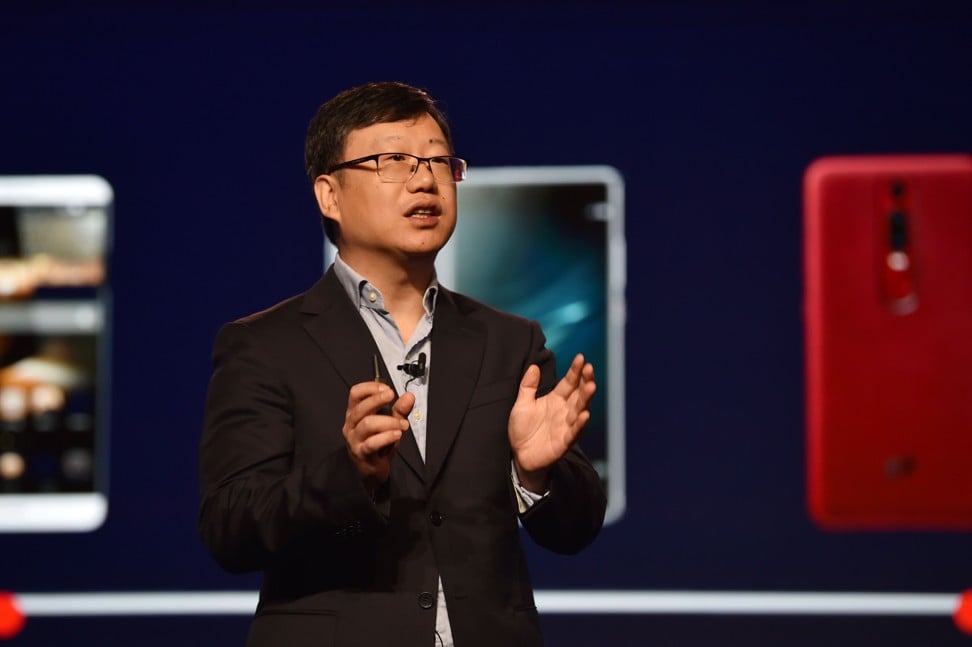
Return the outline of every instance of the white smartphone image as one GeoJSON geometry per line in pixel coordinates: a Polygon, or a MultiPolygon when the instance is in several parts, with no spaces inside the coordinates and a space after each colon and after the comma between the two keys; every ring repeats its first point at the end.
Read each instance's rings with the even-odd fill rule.
{"type": "Polygon", "coordinates": [[[99,176],[0,176],[0,532],[82,532],[97,529],[107,517],[109,284],[107,275],[113,198],[111,186],[99,176]]]}
{"type": "Polygon", "coordinates": [[[624,231],[624,182],[617,169],[604,165],[560,166],[470,168],[468,178],[458,185],[459,216],[456,231],[437,259],[437,272],[443,285],[505,311],[538,321],[547,337],[547,345],[557,356],[558,372],[561,376],[576,353],[581,352],[594,364],[598,390],[591,407],[591,418],[578,442],[604,481],[608,502],[604,523],[612,523],[621,517],[625,508],[625,367],[624,362],[626,251],[624,231]]]}

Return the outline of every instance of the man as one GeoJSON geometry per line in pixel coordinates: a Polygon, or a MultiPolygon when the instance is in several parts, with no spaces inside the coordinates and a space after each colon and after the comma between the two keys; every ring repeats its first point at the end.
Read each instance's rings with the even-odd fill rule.
{"type": "Polygon", "coordinates": [[[466,162],[455,156],[446,119],[425,92],[401,83],[376,83],[348,90],[323,105],[309,126],[305,161],[327,232],[339,251],[334,264],[308,292],[223,327],[216,338],[200,456],[202,499],[198,529],[208,550],[227,571],[264,571],[259,602],[248,645],[534,646],[543,643],[517,522],[539,544],[560,553],[575,553],[593,540],[603,523],[605,499],[600,480],[575,443],[589,416],[588,407],[595,389],[593,369],[579,354],[559,382],[540,327],[447,290],[437,282],[433,262],[457,224],[456,183],[465,176],[466,162]]]}

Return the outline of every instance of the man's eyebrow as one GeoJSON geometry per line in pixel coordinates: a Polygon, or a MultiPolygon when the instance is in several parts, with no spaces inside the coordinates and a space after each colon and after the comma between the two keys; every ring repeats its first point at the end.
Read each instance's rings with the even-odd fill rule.
{"type": "MultiPolygon", "coordinates": [[[[380,144],[393,142],[403,140],[405,137],[401,135],[393,134],[376,139],[375,142],[380,144]]],[[[433,137],[428,140],[428,144],[437,144],[448,147],[448,143],[444,138],[433,137]]]]}

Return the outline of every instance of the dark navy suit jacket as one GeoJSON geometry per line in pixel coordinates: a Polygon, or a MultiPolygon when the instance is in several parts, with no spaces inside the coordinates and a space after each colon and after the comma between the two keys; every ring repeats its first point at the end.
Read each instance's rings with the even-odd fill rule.
{"type": "Polygon", "coordinates": [[[598,475],[576,446],[552,468],[549,495],[520,516],[513,493],[507,422],[523,374],[531,362],[541,366],[541,393],[551,390],[559,377],[539,326],[444,289],[438,293],[432,337],[435,359],[430,363],[426,461],[421,458],[411,433],[404,434],[388,483],[373,497],[366,491],[349,458],[341,431],[351,385],[373,379],[374,339],[331,270],[307,292],[223,327],[216,338],[200,455],[201,503],[198,527],[205,546],[220,565],[232,572],[262,570],[264,578],[248,644],[256,646],[433,646],[436,584],[442,578],[454,640],[458,647],[536,646],[542,643],[530,579],[522,550],[518,519],[534,542],[560,553],[574,553],[593,541],[603,522],[606,498],[598,475]]]}

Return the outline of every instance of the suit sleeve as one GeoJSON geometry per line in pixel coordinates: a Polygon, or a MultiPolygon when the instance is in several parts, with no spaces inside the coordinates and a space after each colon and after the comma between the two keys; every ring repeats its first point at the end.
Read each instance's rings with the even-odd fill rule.
{"type": "MultiPolygon", "coordinates": [[[[551,467],[548,495],[531,506],[520,518],[526,531],[537,544],[557,553],[572,554],[580,551],[594,540],[602,527],[606,508],[606,497],[601,479],[576,442],[569,450],[567,454],[551,467]]],[[[545,346],[545,339],[538,325],[534,323],[532,327],[532,350],[530,363],[537,363],[541,370],[541,383],[538,395],[547,393],[552,390],[561,376],[556,374],[556,364],[553,354],[545,346]]]]}
{"type": "Polygon", "coordinates": [[[272,355],[245,323],[224,325],[217,336],[213,354],[213,370],[208,391],[199,465],[201,496],[198,530],[207,550],[222,567],[233,572],[264,569],[296,543],[310,541],[324,544],[348,534],[360,534],[382,526],[386,520],[369,498],[343,446],[324,457],[317,465],[299,465],[294,461],[295,441],[292,395],[272,355]]]}

